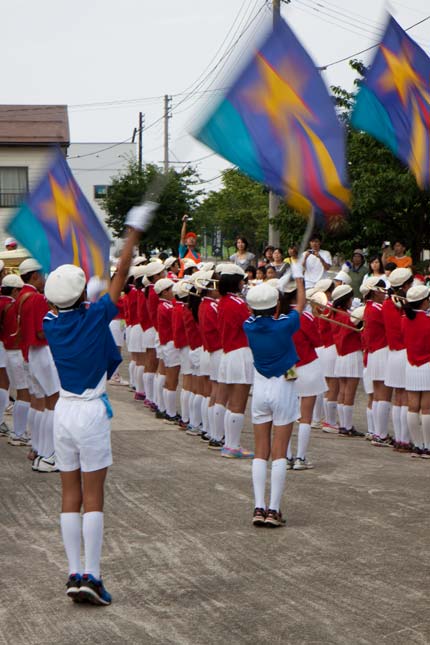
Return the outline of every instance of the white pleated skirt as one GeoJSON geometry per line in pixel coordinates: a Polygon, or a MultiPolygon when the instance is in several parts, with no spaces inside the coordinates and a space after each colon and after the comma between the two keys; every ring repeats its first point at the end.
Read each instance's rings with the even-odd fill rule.
{"type": "Polygon", "coordinates": [[[373,385],[373,381],[370,379],[367,367],[363,367],[363,384],[364,390],[367,395],[369,395],[373,394],[374,390],[373,385]]]}
{"type": "Polygon", "coordinates": [[[430,363],[426,363],[418,367],[416,366],[412,366],[407,360],[406,367],[405,389],[408,391],[416,391],[421,392],[430,390],[430,363]]]}
{"type": "Polygon", "coordinates": [[[318,358],[311,362],[302,366],[296,367],[297,376],[296,383],[296,389],[298,396],[302,397],[313,396],[317,396],[323,393],[328,389],[326,381],[323,375],[321,360],[318,358]]]}
{"type": "Polygon", "coordinates": [[[388,357],[385,381],[385,386],[395,388],[404,389],[406,382],[406,366],[407,360],[406,349],[401,350],[389,350],[388,357]]]}
{"type": "Polygon", "coordinates": [[[387,373],[388,355],[388,347],[386,346],[374,352],[368,354],[368,362],[367,367],[369,375],[372,381],[385,381],[387,373]]]}
{"type": "Polygon", "coordinates": [[[210,376],[210,356],[209,352],[205,350],[201,346],[200,361],[200,368],[199,375],[202,376],[210,376]]]}
{"type": "Polygon", "coordinates": [[[338,356],[336,360],[335,371],[335,377],[340,378],[361,378],[363,374],[363,359],[361,349],[342,356],[338,356]]]}
{"type": "Polygon", "coordinates": [[[336,361],[338,356],[335,344],[328,347],[323,347],[317,348],[317,352],[320,358],[323,376],[327,378],[335,378],[335,369],[336,361]]]}
{"type": "Polygon", "coordinates": [[[218,381],[219,367],[222,354],[222,350],[220,349],[210,353],[210,372],[209,376],[211,381],[218,381]]]}
{"type": "Polygon", "coordinates": [[[254,369],[252,353],[249,347],[243,347],[221,355],[218,374],[218,382],[228,384],[252,384],[254,376],[254,369]]]}

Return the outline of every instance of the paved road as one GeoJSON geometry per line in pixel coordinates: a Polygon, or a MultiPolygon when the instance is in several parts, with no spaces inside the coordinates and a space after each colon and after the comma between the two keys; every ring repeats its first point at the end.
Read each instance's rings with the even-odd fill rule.
{"type": "MultiPolygon", "coordinates": [[[[253,505],[249,462],[233,462],[221,458],[198,439],[184,435],[176,428],[157,421],[123,388],[110,388],[115,410],[113,441],[115,463],[107,479],[103,573],[115,602],[108,608],[73,605],[64,595],[66,565],[59,530],[59,476],[32,473],[24,449],[9,447],[3,438],[0,445],[0,472],[1,490],[0,523],[2,588],[0,608],[0,645],[115,643],[195,645],[258,643],[348,645],[375,644],[402,645],[430,643],[429,509],[430,461],[416,460],[384,448],[374,448],[363,440],[342,438],[314,431],[310,452],[316,467],[313,471],[288,473],[285,506],[289,526],[278,530],[254,529],[250,523],[253,505]]],[[[245,448],[253,445],[249,421],[244,439],[245,448]]],[[[363,420],[358,416],[355,423],[362,428],[363,420]]]]}

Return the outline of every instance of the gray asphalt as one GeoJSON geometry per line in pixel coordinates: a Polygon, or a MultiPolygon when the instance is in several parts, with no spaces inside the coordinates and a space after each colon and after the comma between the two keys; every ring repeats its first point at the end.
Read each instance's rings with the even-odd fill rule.
{"type": "MultiPolygon", "coordinates": [[[[114,407],[113,433],[114,465],[107,476],[103,576],[115,602],[107,609],[73,604],[65,596],[66,563],[59,531],[60,476],[32,473],[23,448],[15,448],[0,440],[0,472],[1,490],[0,523],[2,588],[0,607],[0,645],[103,643],[198,644],[236,643],[353,644],[430,644],[429,507],[430,461],[413,459],[385,448],[375,448],[362,439],[348,439],[313,431],[310,454],[316,469],[305,472],[288,472],[283,509],[287,516],[288,526],[278,530],[256,529],[251,526],[253,505],[250,462],[229,461],[208,450],[204,443],[158,420],[133,399],[125,387],[109,388],[114,407]]],[[[243,444],[252,448],[251,427],[248,419],[243,444]]],[[[364,418],[360,411],[354,420],[363,429],[364,418]]]]}

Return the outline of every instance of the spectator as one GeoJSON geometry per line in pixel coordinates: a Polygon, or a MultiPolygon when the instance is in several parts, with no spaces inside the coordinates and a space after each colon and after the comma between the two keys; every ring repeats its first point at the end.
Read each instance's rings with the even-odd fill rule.
{"type": "Polygon", "coordinates": [[[361,298],[360,287],[363,281],[364,276],[368,273],[368,268],[365,263],[364,252],[360,249],[355,249],[352,256],[351,265],[349,273],[351,280],[351,285],[353,289],[354,297],[361,298]]]}
{"type": "Polygon", "coordinates": [[[182,219],[183,224],[182,224],[179,248],[179,257],[181,260],[185,258],[193,260],[197,265],[201,260],[200,255],[196,249],[197,237],[195,233],[187,230],[187,224],[188,216],[184,215],[182,219]]]}
{"type": "Polygon", "coordinates": [[[230,256],[230,261],[237,265],[244,270],[252,263],[255,261],[255,255],[248,251],[248,242],[246,238],[242,236],[237,236],[235,243],[236,253],[230,256]]]}
{"type": "Polygon", "coordinates": [[[382,261],[381,256],[377,254],[370,257],[369,260],[369,268],[368,272],[364,275],[363,279],[362,284],[364,284],[368,278],[374,277],[378,277],[384,281],[387,287],[389,286],[389,282],[387,277],[385,273],[382,261]]]}
{"type": "Polygon", "coordinates": [[[389,254],[384,250],[383,258],[384,264],[391,262],[395,263],[397,268],[407,268],[412,266],[412,257],[405,255],[406,247],[403,241],[398,240],[393,243],[393,255],[387,255],[389,254]]]}
{"type": "Polygon", "coordinates": [[[273,259],[273,256],[274,246],[270,245],[265,248],[263,253],[263,257],[260,263],[259,264],[267,265],[271,263],[273,259]]]}
{"type": "Polygon", "coordinates": [[[256,274],[256,279],[260,281],[264,281],[266,278],[266,266],[262,265],[262,266],[257,267],[256,274]]]}
{"type": "Polygon", "coordinates": [[[285,273],[287,266],[284,262],[283,251],[278,247],[274,249],[273,254],[272,263],[271,261],[270,266],[274,268],[276,272],[276,277],[281,277],[285,273]]]}
{"type": "Polygon", "coordinates": [[[269,280],[278,278],[278,275],[275,268],[271,263],[270,265],[266,267],[266,280],[269,280]]]}
{"type": "Polygon", "coordinates": [[[251,265],[249,265],[245,270],[245,272],[247,276],[248,282],[252,281],[256,279],[256,270],[255,266],[251,265]]]}
{"type": "Polygon", "coordinates": [[[305,287],[306,289],[314,287],[317,282],[322,279],[327,277],[327,272],[330,268],[332,264],[331,254],[327,251],[321,249],[321,237],[317,234],[313,234],[310,240],[310,249],[305,252],[302,257],[302,262],[304,271],[305,287]]]}
{"type": "Polygon", "coordinates": [[[298,261],[298,249],[296,245],[297,244],[294,244],[288,247],[288,256],[284,261],[285,263],[290,265],[298,261]]]}

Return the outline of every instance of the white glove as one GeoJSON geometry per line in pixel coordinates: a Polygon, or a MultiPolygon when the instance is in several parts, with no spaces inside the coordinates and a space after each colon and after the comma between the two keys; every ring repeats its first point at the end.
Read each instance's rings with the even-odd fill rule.
{"type": "Polygon", "coordinates": [[[88,301],[92,302],[96,302],[99,298],[102,292],[107,290],[107,281],[103,280],[96,276],[92,276],[89,280],[86,288],[88,301]]]}
{"type": "Polygon", "coordinates": [[[301,263],[299,262],[294,262],[290,264],[291,268],[291,276],[294,280],[295,279],[303,278],[303,268],[301,263]]]}
{"type": "Polygon", "coordinates": [[[142,232],[147,230],[151,225],[155,212],[159,205],[157,202],[147,201],[144,204],[131,208],[126,217],[125,225],[142,232]]]}

